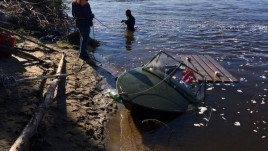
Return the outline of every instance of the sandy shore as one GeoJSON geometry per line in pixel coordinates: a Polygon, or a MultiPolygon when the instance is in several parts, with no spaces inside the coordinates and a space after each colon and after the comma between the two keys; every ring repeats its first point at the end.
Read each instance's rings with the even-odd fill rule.
{"type": "MultiPolygon", "coordinates": [[[[62,150],[105,150],[106,132],[107,130],[105,126],[109,119],[108,117],[117,111],[117,104],[109,97],[101,93],[102,89],[100,83],[103,78],[96,69],[91,66],[85,61],[78,58],[79,51],[71,49],[62,49],[52,45],[49,45],[58,52],[49,52],[46,50],[39,50],[37,45],[29,42],[25,42],[18,45],[20,47],[26,47],[32,51],[28,53],[46,62],[46,65],[33,60],[28,60],[14,55],[10,58],[0,58],[0,74],[3,75],[13,76],[19,79],[27,77],[31,77],[43,75],[49,75],[55,73],[58,64],[61,58],[63,51],[66,55],[66,62],[65,73],[74,73],[76,74],[62,79],[56,91],[55,100],[50,107],[39,126],[37,133],[32,139],[30,149],[35,150],[59,151],[62,150]]],[[[46,91],[51,79],[45,80],[38,80],[27,82],[17,83],[16,86],[6,87],[0,84],[0,151],[8,150],[20,134],[32,116],[38,106],[43,100],[46,91]]]]}

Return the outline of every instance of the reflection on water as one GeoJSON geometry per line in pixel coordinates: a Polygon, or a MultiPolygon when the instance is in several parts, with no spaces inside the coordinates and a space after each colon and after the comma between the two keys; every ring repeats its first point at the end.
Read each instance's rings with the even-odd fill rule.
{"type": "Polygon", "coordinates": [[[127,51],[131,51],[132,50],[132,46],[131,46],[133,41],[135,40],[134,36],[134,32],[133,31],[129,31],[127,30],[125,35],[126,41],[126,49],[127,51]]]}
{"type": "MultiPolygon", "coordinates": [[[[233,75],[241,81],[236,84],[225,84],[221,83],[208,85],[207,97],[206,100],[208,105],[214,108],[210,121],[206,127],[207,121],[199,113],[187,112],[172,121],[165,123],[174,131],[170,140],[169,129],[163,126],[152,132],[145,132],[138,129],[131,116],[119,116],[119,121],[121,121],[121,128],[110,132],[119,135],[119,139],[115,138],[114,143],[120,141],[119,149],[126,150],[207,150],[232,150],[236,151],[245,150],[268,150],[268,145],[267,141],[268,137],[268,109],[268,83],[267,79],[268,75],[268,24],[268,0],[233,0],[223,1],[205,0],[171,0],[167,1],[163,0],[116,1],[106,0],[99,0],[97,1],[89,1],[93,12],[97,18],[114,29],[109,29],[94,21],[95,36],[97,40],[102,41],[102,45],[97,49],[97,53],[107,62],[107,70],[112,72],[113,75],[118,75],[126,70],[134,68],[146,63],[160,50],[164,50],[176,57],[181,54],[191,54],[200,55],[207,54],[215,59],[233,75]],[[140,30],[136,30],[133,37],[128,37],[125,33],[125,28],[121,26],[120,20],[126,17],[124,13],[126,9],[131,9],[133,15],[136,19],[136,26],[140,30]]],[[[121,114],[128,111],[123,110],[121,114]]]]}

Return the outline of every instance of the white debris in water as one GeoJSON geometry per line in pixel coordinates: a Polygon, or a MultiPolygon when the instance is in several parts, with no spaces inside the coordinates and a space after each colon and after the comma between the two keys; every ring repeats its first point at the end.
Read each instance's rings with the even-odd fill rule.
{"type": "Polygon", "coordinates": [[[258,131],[257,130],[253,130],[253,132],[257,133],[258,131]]]}
{"type": "Polygon", "coordinates": [[[261,121],[265,124],[266,124],[266,121],[261,121]]]}
{"type": "Polygon", "coordinates": [[[240,122],[235,122],[234,125],[237,126],[241,126],[240,122]]]}
{"type": "Polygon", "coordinates": [[[237,92],[242,93],[243,93],[242,90],[237,90],[237,92]]]}
{"type": "Polygon", "coordinates": [[[224,116],[224,114],[220,114],[220,116],[224,116]]]}
{"type": "Polygon", "coordinates": [[[211,87],[207,88],[207,91],[210,91],[214,89],[214,87],[211,87]]]}
{"type": "Polygon", "coordinates": [[[206,118],[202,118],[206,121],[210,121],[206,118]]]}
{"type": "Polygon", "coordinates": [[[247,109],[247,111],[250,111],[250,109],[247,109]]]}
{"type": "Polygon", "coordinates": [[[221,108],[224,110],[225,110],[225,108],[221,108]]]}
{"type": "Polygon", "coordinates": [[[203,114],[207,109],[206,107],[198,107],[199,111],[200,109],[199,114],[203,114]]]}
{"type": "Polygon", "coordinates": [[[200,124],[194,124],[194,126],[199,127],[200,127],[200,124]]]}
{"type": "Polygon", "coordinates": [[[262,100],[261,104],[265,104],[266,103],[262,100]]]}
{"type": "Polygon", "coordinates": [[[264,76],[259,76],[263,79],[266,79],[266,76],[262,75],[264,76]]]}
{"type": "Polygon", "coordinates": [[[258,103],[254,100],[251,100],[251,101],[253,104],[258,103]]]}
{"type": "Polygon", "coordinates": [[[254,111],[250,111],[250,114],[254,113],[252,112],[254,111]]]}
{"type": "Polygon", "coordinates": [[[245,81],[247,79],[245,78],[240,78],[240,81],[245,81]]]}
{"type": "Polygon", "coordinates": [[[217,110],[214,108],[212,108],[212,111],[216,112],[217,110]]]}
{"type": "Polygon", "coordinates": [[[204,124],[202,123],[200,123],[200,126],[204,126],[204,124]]]}
{"type": "Polygon", "coordinates": [[[226,118],[224,117],[221,118],[224,120],[226,120],[226,118]]]}
{"type": "Polygon", "coordinates": [[[267,137],[265,136],[260,137],[263,139],[267,137]]]}
{"type": "Polygon", "coordinates": [[[236,112],[239,114],[240,114],[240,112],[236,112]]]}
{"type": "Polygon", "coordinates": [[[223,97],[220,99],[224,100],[227,98],[223,97]]]}
{"type": "Polygon", "coordinates": [[[222,84],[218,83],[216,85],[218,86],[222,84]]]}
{"type": "Polygon", "coordinates": [[[267,91],[267,89],[264,89],[264,91],[267,91]]]}

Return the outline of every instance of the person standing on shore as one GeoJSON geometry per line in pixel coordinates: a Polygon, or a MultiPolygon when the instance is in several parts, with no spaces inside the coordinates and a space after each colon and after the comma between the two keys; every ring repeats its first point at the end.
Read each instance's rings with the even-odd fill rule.
{"type": "Polygon", "coordinates": [[[127,10],[126,11],[127,20],[122,20],[121,23],[125,23],[127,26],[127,30],[132,31],[134,32],[135,30],[134,26],[135,24],[135,19],[132,15],[130,10],[129,9],[127,10]]]}
{"type": "Polygon", "coordinates": [[[73,0],[72,3],[72,14],[74,18],[76,21],[76,27],[78,27],[80,34],[80,55],[79,57],[83,59],[87,59],[89,58],[86,51],[88,43],[90,32],[90,28],[93,24],[92,20],[95,17],[91,10],[91,8],[88,2],[88,0],[73,0]]]}

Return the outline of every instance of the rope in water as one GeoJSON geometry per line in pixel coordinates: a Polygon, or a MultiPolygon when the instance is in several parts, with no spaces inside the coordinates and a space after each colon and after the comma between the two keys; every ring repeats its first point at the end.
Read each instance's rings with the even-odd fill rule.
{"type": "Polygon", "coordinates": [[[96,20],[102,25],[107,28],[112,29],[114,28],[108,26],[104,24],[99,20],[95,17],[94,19],[96,20]]]}
{"type": "MultiPolygon", "coordinates": [[[[119,29],[117,28],[110,27],[101,22],[100,20],[95,17],[94,19],[96,20],[102,25],[107,28],[112,29],[119,29]]],[[[122,26],[121,24],[120,28],[122,26]]]]}

